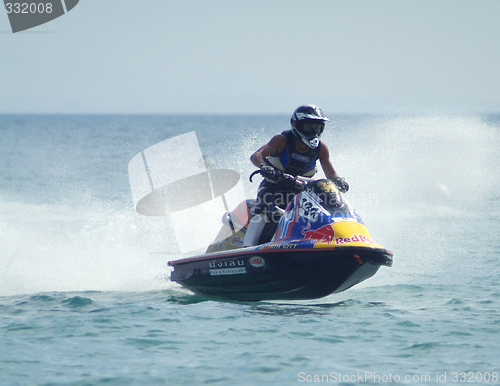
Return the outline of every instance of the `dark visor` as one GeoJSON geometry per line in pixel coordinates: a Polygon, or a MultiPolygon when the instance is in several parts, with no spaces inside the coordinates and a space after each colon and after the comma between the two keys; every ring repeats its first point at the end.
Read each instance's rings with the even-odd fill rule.
{"type": "Polygon", "coordinates": [[[311,135],[314,134],[319,135],[324,127],[324,122],[305,122],[304,124],[303,122],[302,132],[307,135],[311,135]]]}

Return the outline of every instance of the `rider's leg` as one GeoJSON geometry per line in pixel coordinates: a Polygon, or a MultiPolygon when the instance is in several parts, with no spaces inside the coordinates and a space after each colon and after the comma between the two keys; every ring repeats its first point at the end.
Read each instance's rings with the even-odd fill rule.
{"type": "Polygon", "coordinates": [[[245,236],[243,245],[244,247],[257,245],[265,225],[268,222],[267,215],[263,213],[264,214],[258,214],[252,217],[249,223],[245,236]]]}
{"type": "Polygon", "coordinates": [[[257,245],[265,225],[268,221],[268,215],[274,206],[274,195],[275,185],[270,185],[265,179],[260,185],[257,194],[257,204],[251,216],[245,236],[244,243],[244,247],[257,245]]]}

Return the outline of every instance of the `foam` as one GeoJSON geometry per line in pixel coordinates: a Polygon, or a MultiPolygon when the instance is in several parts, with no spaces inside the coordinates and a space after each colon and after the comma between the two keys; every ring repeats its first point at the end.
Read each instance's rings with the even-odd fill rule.
{"type": "Polygon", "coordinates": [[[167,260],[176,254],[165,234],[165,219],[150,219],[146,222],[131,211],[114,211],[96,207],[95,202],[93,208],[62,205],[40,205],[6,202],[0,202],[0,245],[2,245],[2,258],[0,262],[0,296],[19,294],[58,291],[136,291],[169,288],[167,260]]]}

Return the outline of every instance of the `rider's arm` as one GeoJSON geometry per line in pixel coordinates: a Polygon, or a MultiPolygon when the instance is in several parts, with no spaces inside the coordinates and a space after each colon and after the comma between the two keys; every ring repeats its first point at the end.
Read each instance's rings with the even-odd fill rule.
{"type": "Polygon", "coordinates": [[[339,177],[332,164],[329,157],[329,151],[325,143],[323,142],[322,141],[320,151],[318,157],[325,175],[326,177],[327,178],[333,181],[335,177],[339,177]]]}
{"type": "Polygon", "coordinates": [[[255,166],[259,168],[264,165],[266,165],[265,159],[269,156],[278,156],[284,149],[286,145],[286,137],[282,134],[278,134],[273,137],[268,143],[264,145],[251,155],[250,160],[255,166]]]}

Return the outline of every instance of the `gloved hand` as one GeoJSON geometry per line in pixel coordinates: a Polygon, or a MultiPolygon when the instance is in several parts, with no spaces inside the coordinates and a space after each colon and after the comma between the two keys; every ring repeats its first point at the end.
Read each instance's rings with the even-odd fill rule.
{"type": "Polygon", "coordinates": [[[334,183],[340,191],[340,192],[345,193],[349,190],[349,186],[345,179],[341,177],[335,177],[333,181],[334,183]]]}
{"type": "Polygon", "coordinates": [[[260,169],[260,174],[264,177],[273,181],[277,181],[283,176],[283,172],[280,170],[273,167],[267,165],[263,165],[260,169]]]}

